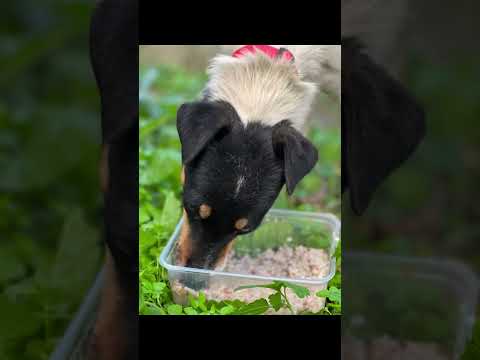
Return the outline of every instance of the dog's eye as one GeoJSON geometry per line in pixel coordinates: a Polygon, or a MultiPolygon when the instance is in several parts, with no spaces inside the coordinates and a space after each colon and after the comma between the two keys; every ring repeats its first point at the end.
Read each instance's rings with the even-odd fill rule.
{"type": "Polygon", "coordinates": [[[248,233],[252,231],[252,227],[247,218],[241,218],[237,220],[234,225],[236,233],[239,234],[244,234],[248,233]]]}
{"type": "Polygon", "coordinates": [[[235,229],[239,231],[242,231],[247,228],[248,223],[248,219],[244,218],[241,218],[237,220],[234,225],[235,229]]]}

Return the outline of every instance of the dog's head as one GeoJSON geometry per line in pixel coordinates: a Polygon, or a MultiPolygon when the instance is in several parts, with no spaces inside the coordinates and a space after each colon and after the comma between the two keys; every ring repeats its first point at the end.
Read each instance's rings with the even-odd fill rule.
{"type": "Polygon", "coordinates": [[[274,126],[266,126],[259,122],[242,123],[236,111],[228,102],[216,101],[201,101],[184,104],[179,108],[177,115],[177,127],[182,147],[183,174],[184,184],[183,193],[184,221],[178,248],[178,260],[180,264],[201,268],[215,268],[223,258],[236,237],[255,230],[273,204],[284,184],[290,195],[297,184],[314,166],[317,160],[317,151],[311,143],[285,120],[274,126]]]}

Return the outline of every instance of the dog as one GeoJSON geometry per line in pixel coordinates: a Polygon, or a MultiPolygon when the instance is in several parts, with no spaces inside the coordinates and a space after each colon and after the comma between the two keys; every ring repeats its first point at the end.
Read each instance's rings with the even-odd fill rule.
{"type": "Polygon", "coordinates": [[[213,58],[207,70],[209,78],[199,100],[181,105],[177,113],[177,128],[182,148],[183,178],[183,224],[177,249],[178,262],[185,266],[211,269],[220,267],[235,238],[256,230],[285,184],[288,194],[292,194],[300,180],[311,171],[318,159],[317,150],[302,132],[316,93],[320,89],[339,96],[341,65],[340,46],[329,45],[285,46],[251,45],[242,47],[230,55],[219,55],[213,58]]]}
{"type": "Polygon", "coordinates": [[[207,70],[208,81],[198,100],[180,105],[177,114],[177,128],[182,147],[183,219],[177,250],[177,262],[184,266],[208,269],[221,269],[236,237],[252,232],[257,228],[284,186],[290,196],[301,179],[310,172],[318,160],[317,150],[304,134],[305,125],[316,91],[322,91],[342,102],[342,195],[349,189],[352,207],[356,214],[363,214],[379,184],[412,153],[424,135],[424,115],[422,109],[403,87],[369,57],[356,39],[344,38],[341,45],[308,45],[276,46],[256,45],[242,46],[230,55],[219,55],[213,58],[207,70]]]}

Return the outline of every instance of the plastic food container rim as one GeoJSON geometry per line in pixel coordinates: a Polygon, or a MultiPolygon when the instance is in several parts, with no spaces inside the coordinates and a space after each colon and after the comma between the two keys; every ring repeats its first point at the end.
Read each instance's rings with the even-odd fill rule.
{"type": "Polygon", "coordinates": [[[220,271],[187,267],[175,265],[168,263],[167,258],[171,251],[175,243],[183,221],[181,218],[174,231],[159,257],[159,263],[170,272],[184,272],[195,273],[212,276],[221,276],[233,278],[237,278],[266,281],[278,281],[291,282],[312,285],[322,285],[326,284],[334,277],[336,269],[336,260],[333,255],[339,242],[340,238],[341,222],[335,215],[328,213],[320,213],[278,209],[272,209],[267,213],[267,217],[270,216],[281,218],[310,219],[314,221],[326,223],[331,226],[332,232],[332,243],[330,247],[331,260],[330,263],[330,269],[328,275],[324,277],[316,279],[306,279],[262,276],[256,275],[232,273],[220,271]]]}
{"type": "MultiPolygon", "coordinates": [[[[473,327],[476,320],[476,312],[480,290],[480,280],[469,266],[454,259],[446,257],[411,257],[379,253],[369,253],[360,251],[344,252],[343,257],[347,262],[356,261],[364,264],[367,263],[378,269],[378,265],[388,265],[395,264],[418,269],[416,278],[438,282],[440,279],[444,283],[449,283],[451,286],[458,287],[457,279],[460,278],[463,280],[462,291],[457,291],[456,300],[461,306],[462,315],[458,321],[457,335],[454,352],[454,359],[458,358],[463,351],[465,344],[472,336],[473,327]],[[461,294],[461,302],[458,294],[461,294]]],[[[387,271],[388,274],[401,274],[394,267],[389,270],[382,269],[383,272],[387,271]]]]}
{"type": "MultiPolygon", "coordinates": [[[[466,289],[462,286],[463,292],[462,301],[467,304],[469,312],[474,315],[480,293],[480,278],[465,264],[448,257],[411,257],[400,255],[396,255],[358,251],[351,251],[342,254],[343,259],[348,262],[352,261],[370,264],[377,269],[379,265],[389,265],[389,269],[382,269],[382,272],[389,274],[399,274],[400,272],[390,265],[395,264],[405,266],[411,269],[417,269],[416,278],[436,281],[441,280],[454,286],[458,286],[457,280],[452,277],[461,278],[466,285],[466,289]]],[[[413,271],[410,275],[414,274],[413,271]]]]}

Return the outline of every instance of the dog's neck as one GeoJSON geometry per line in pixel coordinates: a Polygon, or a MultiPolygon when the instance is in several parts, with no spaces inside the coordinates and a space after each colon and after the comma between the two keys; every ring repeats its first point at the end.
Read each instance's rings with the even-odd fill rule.
{"type": "Polygon", "coordinates": [[[317,90],[316,84],[302,80],[294,63],[284,57],[274,58],[262,52],[252,53],[248,52],[239,57],[220,55],[212,60],[207,71],[209,78],[204,94],[208,99],[213,101],[218,100],[227,101],[235,108],[244,124],[257,121],[272,126],[286,119],[290,120],[293,126],[302,131],[317,90]]]}

